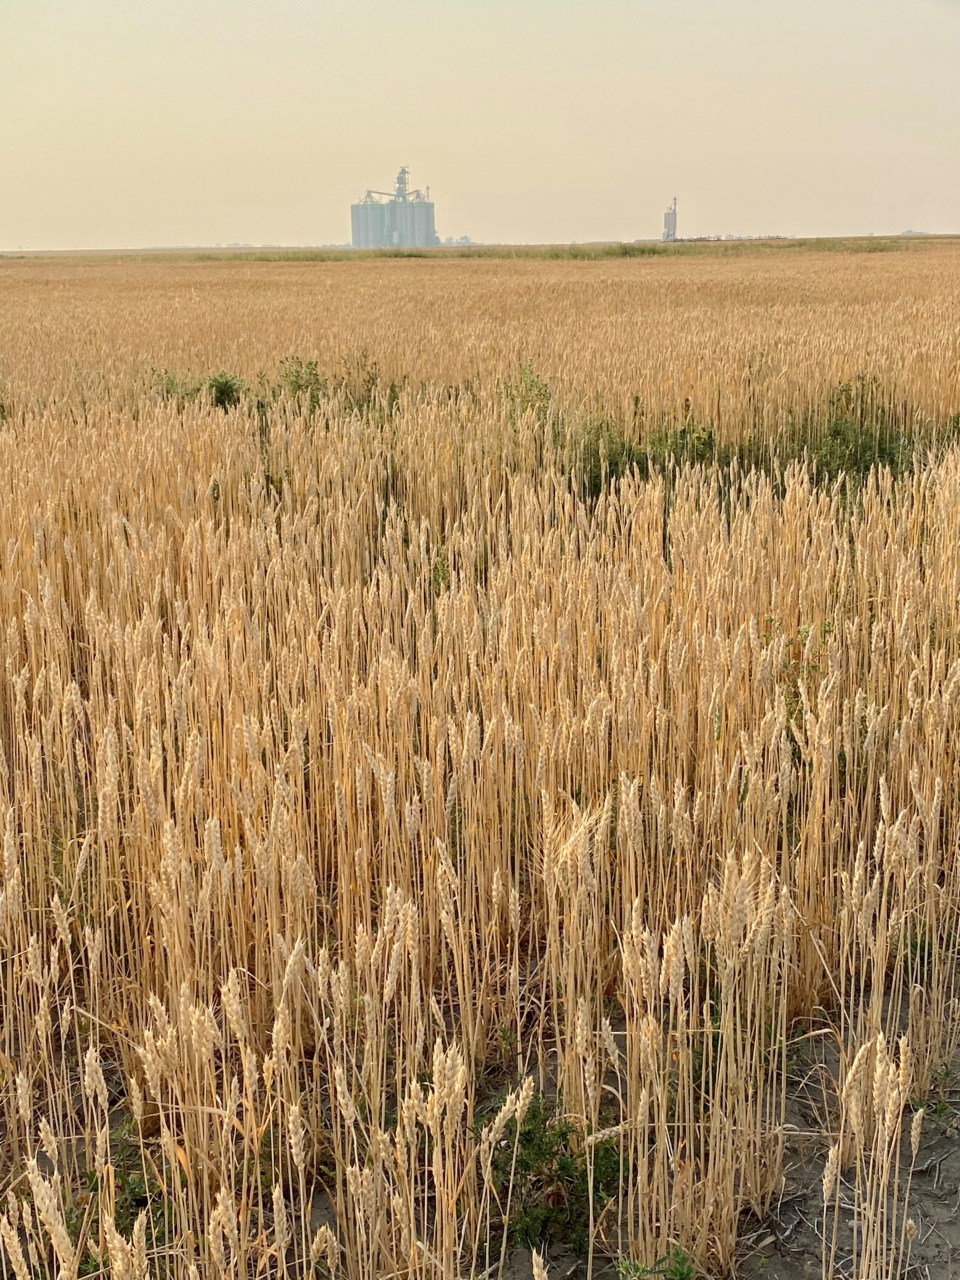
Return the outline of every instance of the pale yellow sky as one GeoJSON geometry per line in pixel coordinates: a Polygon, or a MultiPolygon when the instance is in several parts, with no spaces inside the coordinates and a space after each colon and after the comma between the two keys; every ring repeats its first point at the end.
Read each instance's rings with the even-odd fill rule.
{"type": "Polygon", "coordinates": [[[658,237],[667,200],[679,196],[681,234],[960,232],[960,0],[552,0],[39,0],[0,0],[0,250],[228,243],[314,244],[349,240],[349,205],[368,187],[389,187],[400,164],[410,165],[413,184],[432,188],[439,233],[495,243],[658,237]]]}

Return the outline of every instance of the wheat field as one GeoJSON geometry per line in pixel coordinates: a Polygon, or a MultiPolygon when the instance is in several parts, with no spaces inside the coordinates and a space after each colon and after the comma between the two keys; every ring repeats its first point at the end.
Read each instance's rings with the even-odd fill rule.
{"type": "Polygon", "coordinates": [[[0,260],[0,1268],[5,1277],[463,1279],[525,1274],[720,1277],[756,1274],[894,1280],[914,1261],[939,1277],[954,1273],[960,973],[960,244],[946,241],[875,253],[789,249],[631,261],[369,260],[324,263],[57,257],[0,260]]]}

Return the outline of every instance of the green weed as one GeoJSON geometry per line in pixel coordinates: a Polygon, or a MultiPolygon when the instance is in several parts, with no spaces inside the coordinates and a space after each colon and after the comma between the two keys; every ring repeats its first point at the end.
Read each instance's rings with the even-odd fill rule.
{"type": "Polygon", "coordinates": [[[278,386],[292,398],[305,406],[310,414],[314,413],[327,389],[327,381],[320,375],[316,360],[307,360],[297,356],[290,356],[282,360],[278,368],[278,386]]]}
{"type": "Polygon", "coordinates": [[[234,407],[239,404],[244,387],[243,383],[239,377],[225,370],[220,370],[209,376],[203,384],[203,390],[209,397],[212,404],[216,407],[224,411],[234,407]]]}
{"type": "Polygon", "coordinates": [[[518,1132],[515,1119],[507,1126],[503,1142],[494,1157],[492,1169],[494,1186],[501,1203],[506,1207],[509,1193],[509,1218],[503,1225],[511,1244],[528,1248],[537,1247],[550,1241],[560,1242],[578,1254],[588,1249],[591,1207],[595,1217],[617,1193],[620,1176],[619,1148],[613,1138],[596,1143],[592,1153],[593,1175],[591,1179],[581,1134],[573,1123],[561,1116],[556,1105],[540,1094],[534,1096],[518,1132]]]}
{"type": "Polygon", "coordinates": [[[617,1273],[626,1280],[646,1280],[655,1276],[662,1280],[698,1280],[695,1265],[683,1249],[677,1247],[669,1254],[663,1256],[650,1264],[644,1264],[625,1259],[618,1260],[617,1273]]]}

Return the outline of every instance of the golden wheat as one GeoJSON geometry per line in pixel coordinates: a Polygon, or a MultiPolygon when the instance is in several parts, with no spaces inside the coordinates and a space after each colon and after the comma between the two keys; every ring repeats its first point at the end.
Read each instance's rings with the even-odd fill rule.
{"type": "MultiPolygon", "coordinates": [[[[174,264],[70,260],[0,263],[0,547],[0,1178],[2,1275],[452,1277],[503,1273],[524,1215],[577,1227],[588,1273],[616,1257],[647,1265],[681,1247],[708,1274],[734,1274],[744,1222],[767,1217],[787,1177],[789,1054],[812,1026],[837,1054],[820,1146],[825,1277],[841,1264],[843,1188],[849,1188],[853,1273],[865,1280],[897,1275],[918,1232],[905,1200],[921,1137],[919,1105],[957,1056],[960,798],[960,334],[960,251],[950,244],[916,253],[570,263],[174,264]],[[828,441],[838,413],[865,438],[883,428],[910,437],[908,465],[830,484],[783,446],[793,432],[828,441]],[[609,440],[685,442],[696,428],[718,443],[760,439],[753,470],[714,454],[689,464],[611,467],[609,440]],[[225,367],[245,382],[225,404],[189,383],[225,367]],[[315,361],[308,394],[284,381],[281,360],[315,361]],[[585,483],[593,439],[599,484],[585,483]]],[[[553,1238],[545,1227],[533,1274],[545,1277],[553,1238]]]]}

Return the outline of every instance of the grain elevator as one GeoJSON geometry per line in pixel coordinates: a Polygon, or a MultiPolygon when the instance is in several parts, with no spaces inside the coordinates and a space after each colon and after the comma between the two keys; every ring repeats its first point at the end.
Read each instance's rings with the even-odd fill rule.
{"type": "Polygon", "coordinates": [[[403,166],[398,173],[394,190],[390,193],[369,189],[360,201],[351,206],[352,247],[366,249],[431,247],[439,243],[435,227],[435,205],[429,198],[429,188],[424,192],[409,187],[409,169],[403,166]]]}

